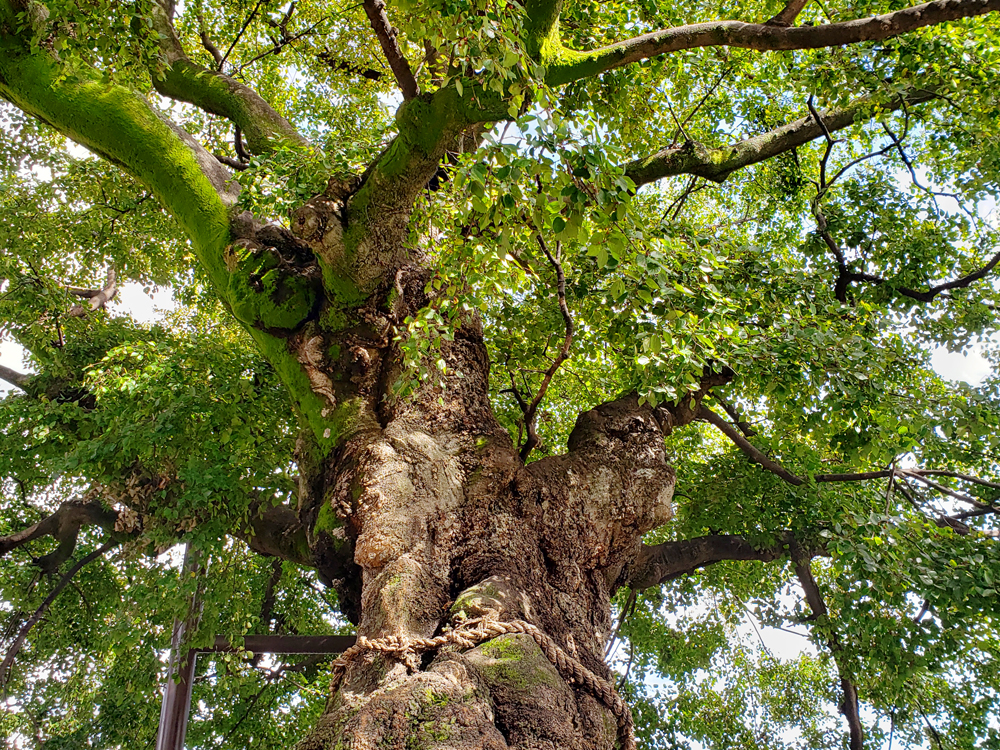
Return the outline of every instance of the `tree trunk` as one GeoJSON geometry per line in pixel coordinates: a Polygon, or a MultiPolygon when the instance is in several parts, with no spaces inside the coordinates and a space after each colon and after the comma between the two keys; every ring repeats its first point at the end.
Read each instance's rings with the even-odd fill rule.
{"type": "Polygon", "coordinates": [[[640,549],[642,534],[669,519],[675,474],[664,460],[663,437],[685,410],[651,410],[632,395],[582,414],[569,440],[569,453],[523,465],[506,430],[495,419],[488,398],[489,364],[480,322],[469,317],[442,347],[446,388],[424,385],[408,398],[394,399],[390,387],[401,372],[401,348],[384,332],[427,304],[425,270],[406,264],[335,332],[311,327],[291,340],[316,392],[323,393],[331,409],[341,407],[349,391],[357,404],[337,446],[325,458],[310,461],[310,448],[303,445],[299,455],[304,477],[300,514],[309,529],[312,554],[340,590],[346,613],[358,623],[358,635],[376,643],[345,660],[343,677],[315,731],[299,748],[612,748],[629,733],[623,704],[613,711],[612,676],[602,657],[611,630],[610,599],[640,549]],[[540,633],[513,633],[414,651],[402,645],[455,631],[467,633],[469,623],[531,623],[540,633]],[[574,681],[566,664],[556,665],[547,642],[562,650],[579,674],[574,681]],[[347,550],[354,563],[333,564],[347,550]],[[588,669],[597,679],[579,677],[588,669]]]}

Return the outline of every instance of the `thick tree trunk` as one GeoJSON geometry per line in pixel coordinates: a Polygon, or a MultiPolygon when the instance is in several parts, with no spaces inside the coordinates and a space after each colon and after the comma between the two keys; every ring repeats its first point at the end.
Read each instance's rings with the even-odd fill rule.
{"type": "Polygon", "coordinates": [[[595,695],[594,685],[571,684],[538,644],[548,639],[604,684],[612,680],[602,656],[610,633],[610,598],[640,549],[642,534],[670,518],[674,475],[663,459],[663,436],[676,418],[668,411],[641,407],[633,395],[581,415],[571,437],[569,454],[523,465],[505,429],[495,419],[488,400],[489,364],[479,322],[466,320],[442,351],[448,367],[447,389],[424,386],[411,397],[395,400],[388,391],[399,372],[399,346],[371,331],[390,317],[397,322],[425,304],[425,274],[412,266],[396,272],[394,282],[337,334],[319,333],[322,345],[305,335],[298,340],[315,391],[327,391],[332,409],[348,382],[358,396],[357,410],[338,447],[312,468],[301,512],[310,529],[314,557],[332,560],[348,546],[356,566],[332,574],[361,636],[382,644],[432,638],[472,622],[528,622],[545,635],[513,633],[475,643],[450,644],[420,653],[363,649],[346,663],[345,674],[312,736],[300,748],[613,748],[623,735],[607,694],[595,695]]]}

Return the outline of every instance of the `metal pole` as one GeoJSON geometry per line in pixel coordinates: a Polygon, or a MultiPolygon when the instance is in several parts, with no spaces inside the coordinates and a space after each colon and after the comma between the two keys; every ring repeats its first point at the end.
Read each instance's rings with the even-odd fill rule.
{"type": "MultiPolygon", "coordinates": [[[[182,648],[188,627],[196,627],[200,610],[197,589],[191,600],[188,617],[183,620],[175,619],[173,626],[168,667],[155,750],[183,750],[191,701],[194,671],[197,655],[194,651],[182,648]]],[[[198,553],[186,545],[182,571],[185,577],[198,569],[198,553]]]]}

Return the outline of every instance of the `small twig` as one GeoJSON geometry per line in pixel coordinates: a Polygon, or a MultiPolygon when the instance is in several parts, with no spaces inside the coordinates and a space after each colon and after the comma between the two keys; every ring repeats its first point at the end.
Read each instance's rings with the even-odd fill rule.
{"type": "MultiPolygon", "coordinates": [[[[276,55],[280,53],[284,47],[314,32],[318,26],[330,18],[330,16],[325,16],[300,33],[294,35],[283,39],[279,42],[275,43],[273,47],[255,56],[245,63],[241,64],[239,68],[235,71],[234,75],[239,75],[248,67],[258,61],[270,55],[276,55]]],[[[318,56],[323,59],[322,53],[318,56]]],[[[361,4],[352,7],[359,7],[361,4]]]]}
{"type": "Polygon", "coordinates": [[[732,70],[732,66],[727,65],[723,70],[715,82],[709,87],[708,91],[704,94],[691,111],[680,124],[682,128],[688,124],[718,87],[732,70]]]}
{"type": "Polygon", "coordinates": [[[240,30],[221,59],[218,63],[218,70],[221,71],[223,66],[253,19],[263,2],[263,0],[259,0],[244,22],[240,30]]]}
{"type": "Polygon", "coordinates": [[[619,636],[623,623],[630,614],[636,603],[637,593],[635,589],[632,589],[624,607],[619,616],[617,625],[608,643],[605,654],[605,660],[609,658],[619,636]]]}
{"type": "Polygon", "coordinates": [[[41,619],[58,596],[69,583],[79,570],[111,549],[119,544],[118,540],[111,540],[90,553],[73,565],[67,573],[62,577],[39,607],[20,629],[5,658],[0,665],[0,690],[5,689],[8,679],[9,671],[28,634],[41,619]]]}

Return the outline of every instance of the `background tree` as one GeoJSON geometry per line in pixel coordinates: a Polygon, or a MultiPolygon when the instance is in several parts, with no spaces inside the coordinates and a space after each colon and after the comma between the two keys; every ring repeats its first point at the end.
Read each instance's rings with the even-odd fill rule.
{"type": "Polygon", "coordinates": [[[694,3],[442,0],[324,2],[0,0],[0,228],[3,334],[28,349],[33,374],[0,371],[14,389],[0,405],[5,707],[0,728],[16,747],[149,747],[155,734],[160,651],[197,587],[202,604],[192,644],[256,632],[326,632],[350,626],[368,640],[333,666],[232,655],[202,668],[190,741],[194,747],[607,748],[639,742],[648,747],[873,747],[892,742],[946,748],[999,746],[996,669],[997,380],[975,387],[945,382],[928,367],[930,345],[960,349],[993,333],[1000,150],[996,0],[942,0],[908,8],[897,3],[694,3]],[[122,283],[171,286],[177,307],[152,326],[107,309],[122,283]],[[807,630],[815,649],[785,662],[743,637],[752,622],[807,630]],[[198,573],[181,575],[165,551],[182,540],[201,552],[198,573]]]}

